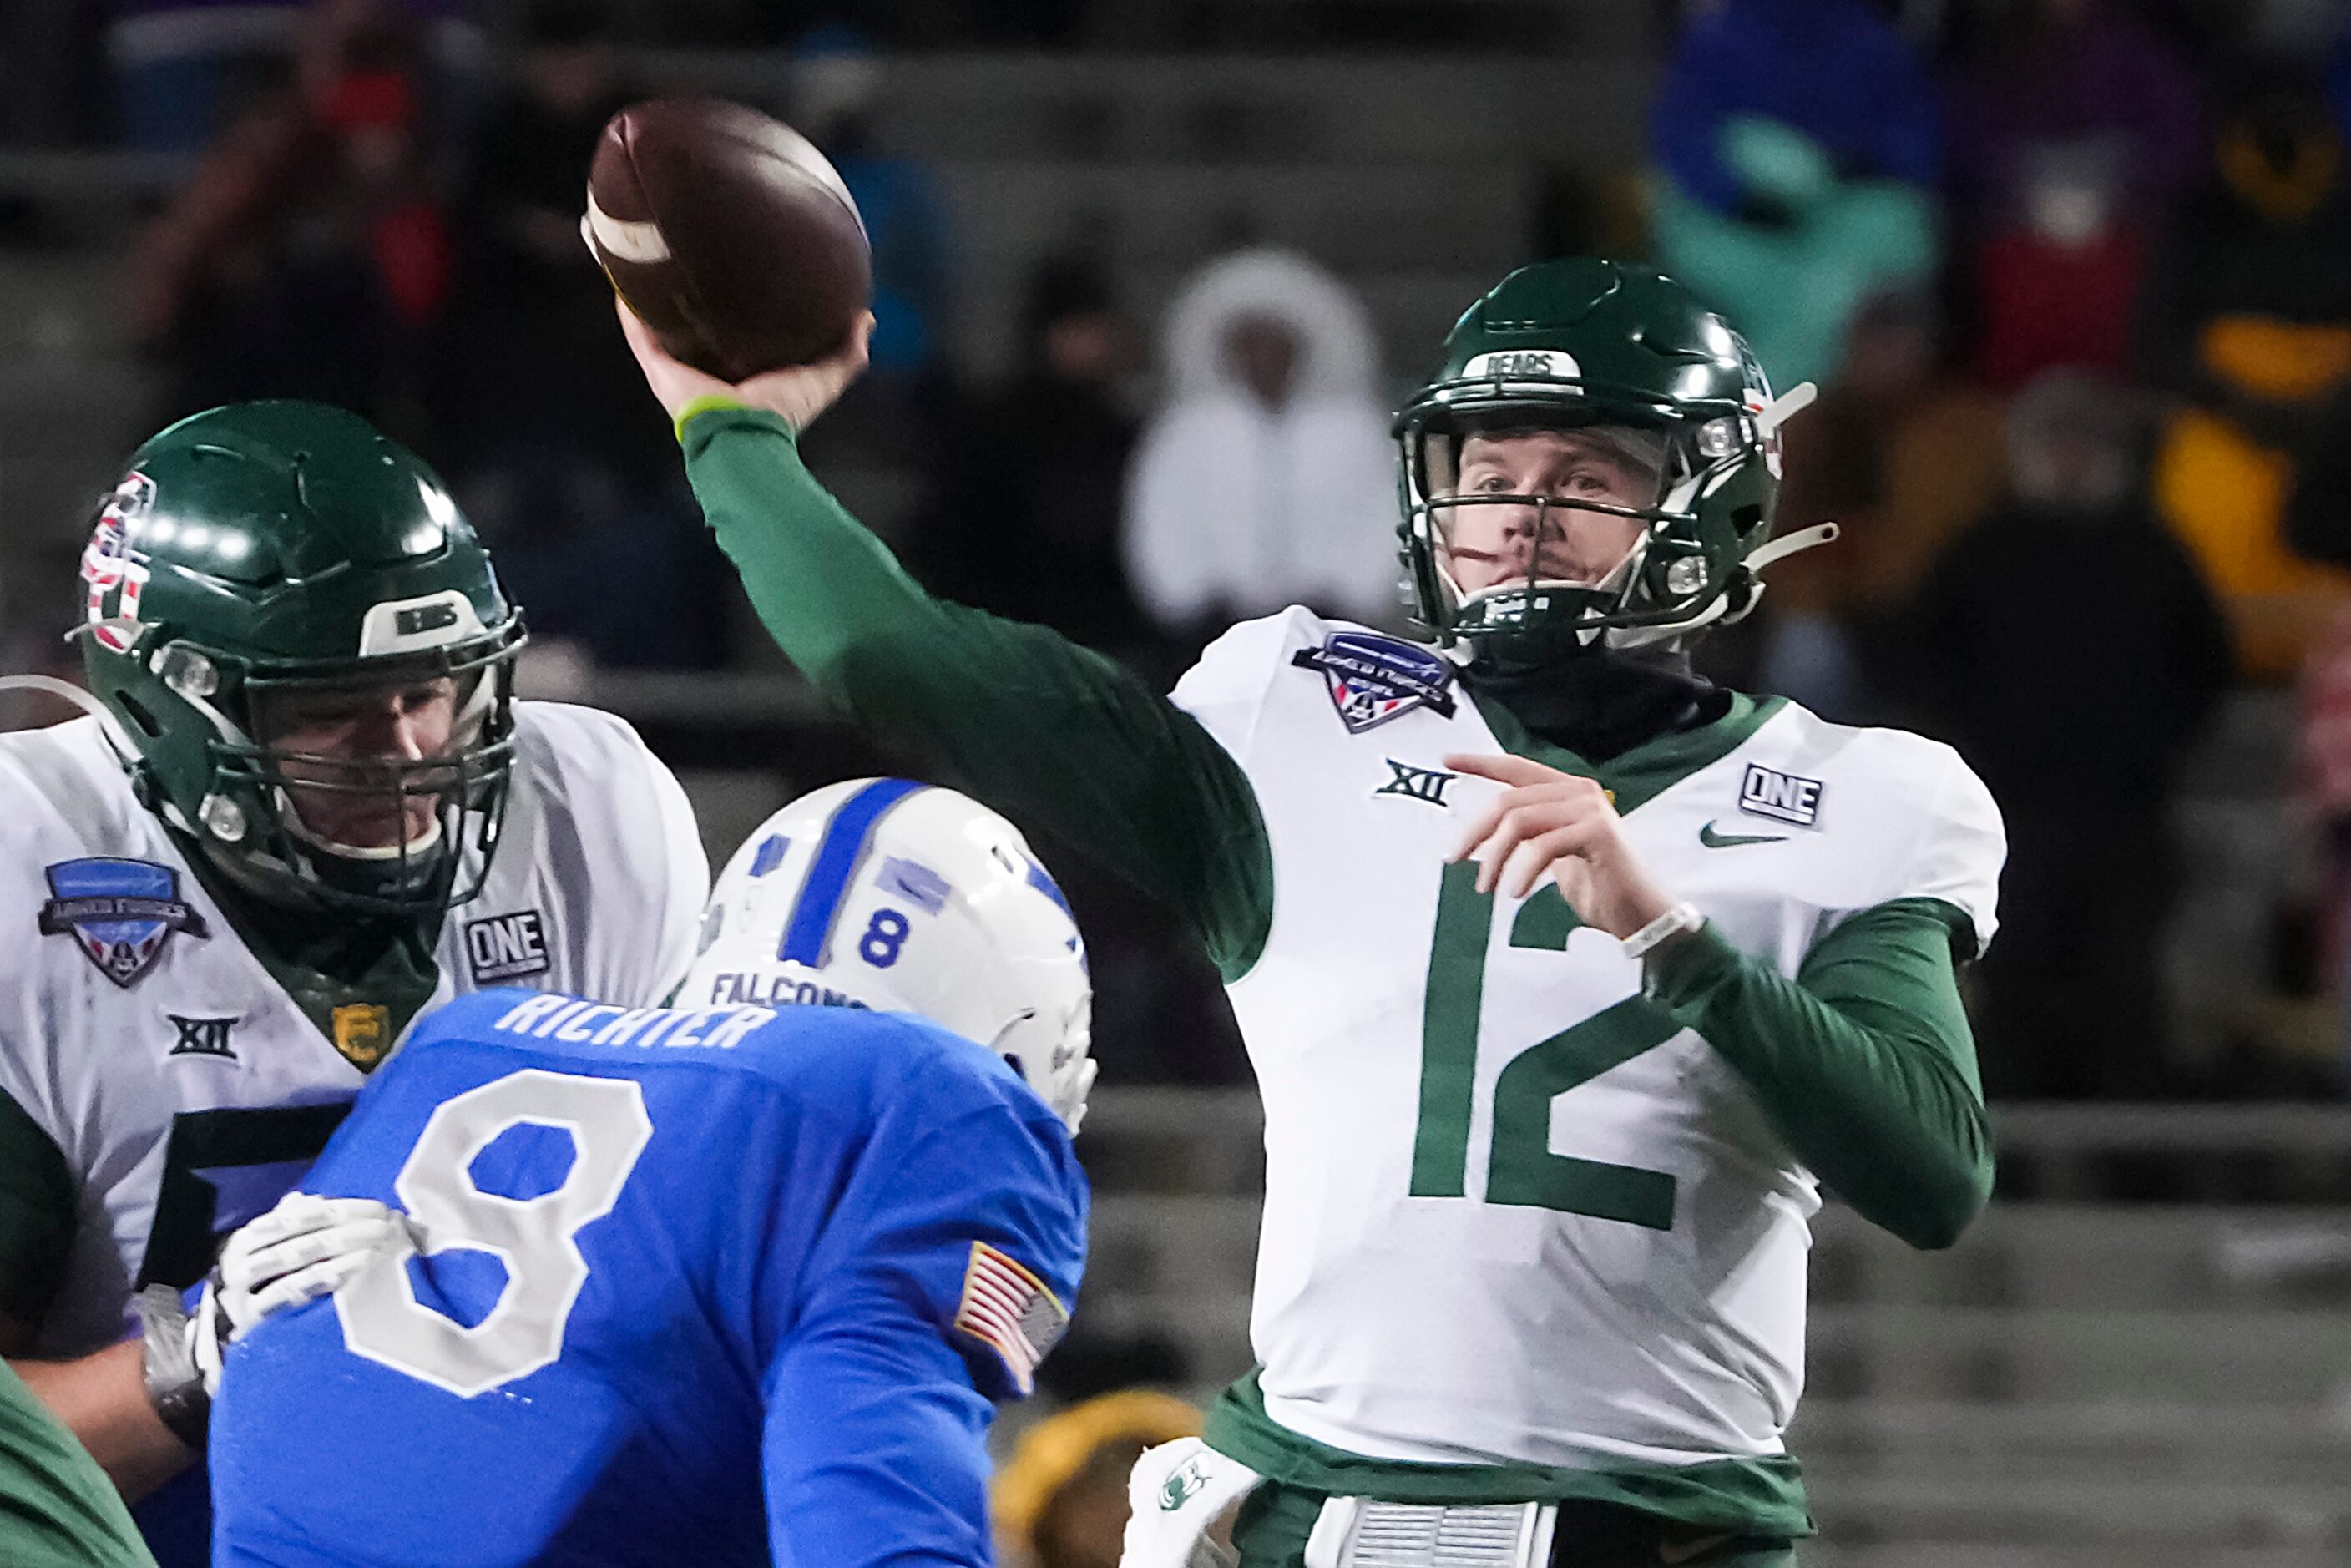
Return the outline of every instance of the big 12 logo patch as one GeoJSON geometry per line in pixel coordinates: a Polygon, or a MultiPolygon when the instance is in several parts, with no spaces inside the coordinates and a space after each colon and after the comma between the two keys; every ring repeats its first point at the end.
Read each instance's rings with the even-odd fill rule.
{"type": "Polygon", "coordinates": [[[87,588],[87,619],[99,643],[115,653],[128,652],[140,632],[139,602],[150,573],[143,553],[131,549],[131,533],[153,507],[156,486],[146,475],[134,470],[121,481],[101,509],[81,558],[79,575],[87,588]]]}

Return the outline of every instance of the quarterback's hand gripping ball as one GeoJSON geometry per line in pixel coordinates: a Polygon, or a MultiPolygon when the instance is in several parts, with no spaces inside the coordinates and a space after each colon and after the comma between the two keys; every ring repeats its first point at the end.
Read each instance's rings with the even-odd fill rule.
{"type": "Polygon", "coordinates": [[[623,333],[655,397],[674,422],[698,400],[714,399],[775,413],[797,431],[802,430],[833,402],[863,369],[873,318],[869,314],[861,319],[846,349],[815,364],[767,372],[731,385],[671,356],[623,300],[617,303],[623,333]]]}
{"type": "Polygon", "coordinates": [[[673,99],[631,104],[609,121],[592,161],[581,235],[615,288],[670,356],[726,383],[834,358],[851,346],[872,299],[871,253],[862,223],[844,182],[822,154],[797,132],[753,110],[720,100],[673,99]]]}

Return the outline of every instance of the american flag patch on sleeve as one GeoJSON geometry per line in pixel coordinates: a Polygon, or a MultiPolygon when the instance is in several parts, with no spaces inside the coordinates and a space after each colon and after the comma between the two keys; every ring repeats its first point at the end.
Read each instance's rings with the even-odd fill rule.
{"type": "Polygon", "coordinates": [[[1069,1320],[1067,1310],[1043,1281],[1008,1256],[984,1242],[974,1241],[954,1326],[991,1347],[1002,1360],[1022,1396],[1033,1392],[1035,1369],[1066,1331],[1069,1320]]]}

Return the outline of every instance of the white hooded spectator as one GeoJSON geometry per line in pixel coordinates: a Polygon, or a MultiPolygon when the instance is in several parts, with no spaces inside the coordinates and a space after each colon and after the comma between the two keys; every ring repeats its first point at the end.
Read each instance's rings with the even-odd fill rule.
{"type": "Polygon", "coordinates": [[[1395,618],[1395,456],[1380,397],[1376,343],[1363,303],[1338,277],[1290,252],[1252,249],[1216,261],[1188,283],[1169,312],[1163,344],[1168,398],[1145,432],[1128,476],[1124,543],[1129,574],[1141,604],[1163,628],[1181,632],[1208,619],[1249,618],[1301,603],[1331,614],[1379,622],[1395,618]]]}

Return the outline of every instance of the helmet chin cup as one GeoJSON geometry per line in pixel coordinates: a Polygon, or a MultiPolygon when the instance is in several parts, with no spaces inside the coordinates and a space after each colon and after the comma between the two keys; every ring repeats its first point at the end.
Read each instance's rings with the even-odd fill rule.
{"type": "Polygon", "coordinates": [[[435,852],[445,835],[437,811],[423,833],[401,842],[379,846],[352,845],[330,839],[313,831],[300,816],[298,808],[280,791],[278,815],[287,831],[313,852],[342,861],[375,865],[419,858],[435,852]]]}

